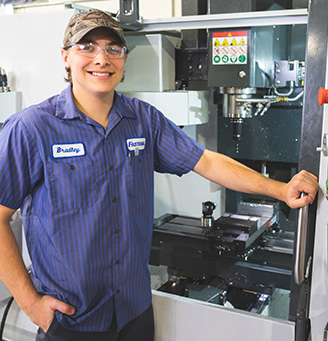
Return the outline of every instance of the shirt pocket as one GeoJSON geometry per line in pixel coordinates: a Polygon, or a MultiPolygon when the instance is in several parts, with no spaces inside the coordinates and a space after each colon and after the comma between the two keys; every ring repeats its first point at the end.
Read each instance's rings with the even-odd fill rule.
{"type": "Polygon", "coordinates": [[[96,172],[94,163],[90,160],[86,158],[78,157],[80,158],[57,160],[47,164],[47,179],[48,177],[50,203],[54,208],[69,210],[93,207],[97,200],[97,193],[98,189],[97,182],[98,177],[96,172]]]}
{"type": "Polygon", "coordinates": [[[145,160],[145,156],[144,153],[140,153],[137,157],[134,153],[129,153],[128,156],[127,170],[128,188],[128,192],[129,196],[133,198],[137,196],[137,194],[141,194],[142,187],[143,179],[142,177],[144,164],[145,160]]]}

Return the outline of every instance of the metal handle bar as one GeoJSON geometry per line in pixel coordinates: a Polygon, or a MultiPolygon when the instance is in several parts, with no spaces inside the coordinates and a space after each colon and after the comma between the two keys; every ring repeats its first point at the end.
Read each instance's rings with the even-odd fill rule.
{"type": "MultiPolygon", "coordinates": [[[[294,275],[295,281],[298,285],[302,284],[305,278],[305,258],[306,244],[307,232],[308,210],[308,204],[304,207],[300,208],[299,212],[298,221],[297,232],[296,249],[296,253],[294,269],[294,275]]],[[[305,196],[302,192],[301,197],[305,196]]]]}

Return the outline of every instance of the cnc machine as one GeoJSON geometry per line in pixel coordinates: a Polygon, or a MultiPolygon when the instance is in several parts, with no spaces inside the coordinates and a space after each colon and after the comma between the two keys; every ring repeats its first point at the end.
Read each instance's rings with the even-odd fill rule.
{"type": "MultiPolygon", "coordinates": [[[[312,36],[326,26],[320,20],[313,19],[326,5],[319,1],[308,2],[304,1],[244,1],[238,4],[227,1],[208,1],[206,6],[202,1],[182,1],[182,11],[185,16],[219,15],[216,28],[213,20],[197,30],[190,27],[181,30],[181,46],[177,46],[175,56],[176,78],[175,91],[208,91],[209,120],[196,128],[196,136],[203,134],[206,128],[213,132],[211,119],[216,116],[216,144],[211,144],[217,151],[230,156],[271,178],[286,182],[302,168],[318,174],[318,155],[313,155],[320,142],[315,136],[304,141],[309,135],[320,136],[321,120],[314,126],[309,123],[311,119],[309,107],[317,99],[309,98],[310,84],[320,81],[312,57],[312,46],[308,46],[312,36]],[[286,24],[279,20],[271,24],[264,18],[261,23],[254,21],[259,13],[276,13],[289,9],[295,14],[302,8],[307,9],[309,4],[309,24],[292,21],[286,24]],[[242,19],[244,12],[255,14],[250,20],[233,20],[229,14],[234,13],[242,19]]],[[[300,228],[298,222],[305,214],[289,209],[285,204],[268,198],[243,194],[227,190],[219,216],[214,218],[216,203],[206,199],[191,215],[168,212],[154,220],[153,248],[150,261],[151,265],[167,267],[167,280],[158,287],[158,291],[255,314],[285,320],[289,329],[285,339],[306,340],[310,333],[308,309],[309,278],[311,270],[311,257],[315,219],[314,215],[315,205],[311,207],[305,220],[306,227],[300,228]]],[[[256,333],[244,330],[245,339],[258,339],[256,333]]],[[[234,336],[221,329],[225,339],[235,340],[234,336]]],[[[266,335],[266,339],[276,339],[273,332],[266,335]]],[[[239,315],[235,323],[244,323],[239,315]]],[[[326,52],[319,57],[326,59],[326,52]]],[[[326,41],[326,33],[322,33],[326,41]]]]}

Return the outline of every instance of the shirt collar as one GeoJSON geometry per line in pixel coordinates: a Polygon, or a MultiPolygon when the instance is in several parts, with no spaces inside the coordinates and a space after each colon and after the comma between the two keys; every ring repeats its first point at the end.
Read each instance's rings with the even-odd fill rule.
{"type": "Polygon", "coordinates": [[[128,107],[123,95],[115,91],[115,93],[113,105],[111,112],[112,113],[116,113],[120,116],[122,117],[136,119],[136,115],[134,111],[133,112],[129,105],[128,107]]]}
{"type": "Polygon", "coordinates": [[[55,116],[62,119],[74,119],[80,117],[80,113],[75,104],[73,99],[72,90],[72,84],[70,84],[67,88],[62,91],[57,97],[56,110],[55,116]]]}
{"type": "MultiPolygon", "coordinates": [[[[56,111],[55,116],[62,119],[73,119],[81,117],[83,114],[79,111],[74,102],[72,92],[72,84],[71,84],[60,93],[57,99],[56,111]]],[[[136,118],[135,114],[125,102],[121,94],[120,94],[115,91],[113,106],[112,105],[111,113],[115,113],[121,117],[132,118],[136,118]]]]}

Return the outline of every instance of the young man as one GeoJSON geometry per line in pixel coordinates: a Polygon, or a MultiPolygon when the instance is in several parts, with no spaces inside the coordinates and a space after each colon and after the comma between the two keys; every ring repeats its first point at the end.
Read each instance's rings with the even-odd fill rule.
{"type": "Polygon", "coordinates": [[[7,286],[20,306],[39,328],[36,340],[144,340],[153,340],[154,331],[148,263],[151,244],[153,216],[153,171],[182,175],[192,170],[209,179],[233,190],[268,195],[285,202],[292,208],[304,206],[314,200],[318,187],[316,176],[303,171],[286,184],[268,179],[227,157],[207,150],[191,139],[153,107],[136,99],[130,99],[114,91],[121,80],[127,55],[127,49],[123,33],[116,21],[100,10],[90,10],[74,15],[70,20],[65,33],[62,56],[71,84],[62,93],[12,116],[4,125],[0,139],[0,170],[2,177],[0,188],[0,278],[7,286]],[[32,265],[31,278],[26,271],[9,224],[10,216],[20,208],[32,265]],[[306,197],[300,198],[301,191],[307,193],[306,197]]]}

